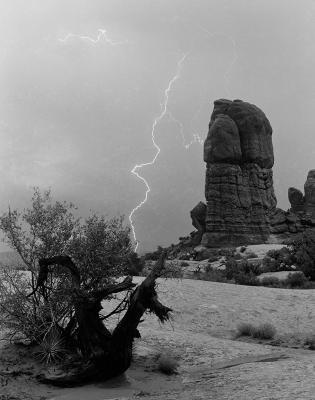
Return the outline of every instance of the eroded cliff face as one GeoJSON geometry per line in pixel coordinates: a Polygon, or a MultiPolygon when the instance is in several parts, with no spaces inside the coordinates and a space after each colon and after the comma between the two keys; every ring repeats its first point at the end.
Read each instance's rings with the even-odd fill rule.
{"type": "Polygon", "coordinates": [[[270,223],[269,218],[276,208],[276,200],[273,187],[273,177],[272,168],[274,161],[272,141],[272,128],[265,114],[256,106],[240,100],[233,101],[223,99],[215,101],[207,138],[204,145],[204,160],[207,165],[206,173],[205,196],[207,202],[205,232],[202,238],[202,244],[209,247],[255,243],[262,243],[268,240],[270,233],[270,223]]]}

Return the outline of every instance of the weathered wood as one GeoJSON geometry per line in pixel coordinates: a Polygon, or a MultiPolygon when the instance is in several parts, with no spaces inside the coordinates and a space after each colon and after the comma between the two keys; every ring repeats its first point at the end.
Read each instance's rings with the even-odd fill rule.
{"type": "MultiPolygon", "coordinates": [[[[61,386],[81,385],[92,380],[105,380],[121,374],[129,368],[132,357],[132,350],[134,338],[140,336],[137,328],[146,309],[156,314],[162,323],[168,320],[171,309],[160,303],[155,288],[155,282],[164,268],[166,253],[162,255],[150,273],[139,286],[134,289],[129,298],[129,305],[124,315],[112,333],[106,328],[99,314],[102,307],[100,302],[112,294],[132,289],[135,285],[132,281],[132,277],[126,277],[122,282],[109,285],[100,290],[88,293],[80,288],[80,272],[69,257],[61,256],[40,260],[40,272],[37,287],[44,285],[48,272],[48,266],[57,264],[68,268],[72,276],[72,297],[75,321],[77,326],[77,346],[82,355],[82,363],[69,373],[61,375],[40,377],[40,381],[61,386]]],[[[70,323],[74,324],[73,318],[70,323]]]]}

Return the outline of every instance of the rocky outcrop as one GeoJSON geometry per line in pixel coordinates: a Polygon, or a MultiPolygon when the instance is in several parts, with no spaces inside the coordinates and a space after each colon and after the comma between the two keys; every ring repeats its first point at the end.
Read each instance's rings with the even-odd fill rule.
{"type": "Polygon", "coordinates": [[[307,177],[304,187],[305,195],[298,189],[291,187],[288,190],[288,198],[291,206],[288,211],[277,209],[270,219],[271,229],[271,234],[282,235],[283,238],[291,236],[291,234],[299,233],[309,229],[315,229],[315,170],[310,170],[307,177]]]}
{"type": "Polygon", "coordinates": [[[190,213],[192,221],[192,224],[197,230],[196,234],[194,234],[191,240],[192,244],[197,245],[201,242],[202,237],[206,229],[206,222],[205,224],[207,206],[202,202],[199,202],[191,211],[190,213]]]}
{"type": "Polygon", "coordinates": [[[307,179],[304,186],[304,190],[305,194],[304,199],[304,212],[310,216],[311,218],[315,218],[315,170],[310,170],[308,174],[307,179]]]}
{"type": "Polygon", "coordinates": [[[207,204],[206,217],[206,231],[202,236],[202,245],[213,247],[228,245],[236,245],[265,242],[268,238],[270,233],[270,226],[269,217],[274,212],[276,205],[276,199],[274,194],[272,168],[274,161],[272,141],[272,128],[265,114],[256,106],[240,100],[231,101],[222,99],[215,101],[207,138],[204,145],[204,160],[207,164],[205,192],[207,204]]]}
{"type": "Polygon", "coordinates": [[[303,193],[299,190],[293,187],[290,187],[288,190],[288,195],[289,201],[291,205],[291,208],[294,213],[302,211],[304,211],[304,197],[303,193]]]}

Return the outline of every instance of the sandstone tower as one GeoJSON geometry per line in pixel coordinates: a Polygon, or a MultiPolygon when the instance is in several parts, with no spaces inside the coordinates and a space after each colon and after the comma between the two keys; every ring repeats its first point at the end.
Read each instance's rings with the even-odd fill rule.
{"type": "Polygon", "coordinates": [[[205,194],[207,205],[206,211],[205,230],[202,237],[202,244],[209,247],[228,245],[239,245],[253,243],[264,243],[270,235],[270,224],[269,217],[275,212],[277,200],[274,193],[272,169],[274,162],[272,139],[272,128],[265,114],[256,106],[240,100],[232,100],[221,99],[214,102],[214,108],[210,121],[208,135],[204,145],[204,160],[206,164],[206,173],[205,194]]]}

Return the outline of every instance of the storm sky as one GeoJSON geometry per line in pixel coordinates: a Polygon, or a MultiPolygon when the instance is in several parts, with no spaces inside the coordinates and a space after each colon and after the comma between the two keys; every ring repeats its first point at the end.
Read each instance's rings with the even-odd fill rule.
{"type": "Polygon", "coordinates": [[[169,93],[168,111],[155,127],[156,142],[161,150],[155,164],[137,171],[148,181],[151,188],[147,202],[133,215],[140,251],[172,243],[192,230],[189,212],[197,202],[204,199],[205,165],[202,158],[202,146],[197,142],[186,148],[196,134],[205,139],[214,100],[220,98],[240,99],[254,103],[265,112],[272,125],[275,156],[274,181],[279,206],[288,209],[287,190],[290,185],[302,189],[309,169],[315,169],[315,0],[92,0],[30,0],[26,1],[0,0],[0,212],[6,211],[8,206],[21,209],[29,204],[33,186],[51,188],[54,198],[61,200],[70,200],[76,203],[82,216],[87,216],[90,209],[111,216],[118,213],[126,215],[126,224],[131,210],[144,199],[145,185],[130,172],[135,164],[150,162],[156,153],[151,137],[152,123],[160,114],[166,88],[176,74],[179,60],[186,54],[179,77],[173,84],[169,93]],[[100,35],[98,42],[99,29],[106,30],[106,35],[100,35]]]}

